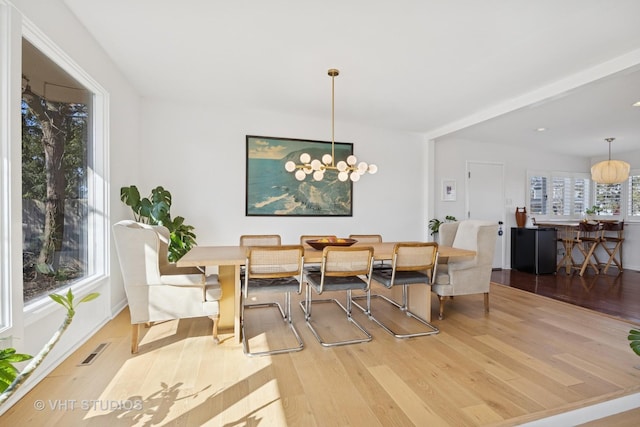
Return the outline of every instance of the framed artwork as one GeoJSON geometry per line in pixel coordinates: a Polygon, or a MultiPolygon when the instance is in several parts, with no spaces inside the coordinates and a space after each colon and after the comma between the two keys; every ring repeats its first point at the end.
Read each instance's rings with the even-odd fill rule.
{"type": "Polygon", "coordinates": [[[456,180],[442,180],[442,195],[441,199],[444,201],[456,201],[456,180]]]}
{"type": "MultiPolygon", "coordinates": [[[[303,181],[298,181],[293,174],[285,170],[285,163],[290,160],[300,165],[300,154],[307,153],[314,159],[321,159],[324,154],[331,154],[331,142],[299,139],[246,135],[246,195],[245,212],[246,216],[352,216],[352,196],[353,184],[351,180],[339,181],[335,171],[326,171],[323,181],[315,181],[310,173],[303,181]]],[[[334,164],[353,153],[353,144],[334,142],[335,155],[334,164]]]]}

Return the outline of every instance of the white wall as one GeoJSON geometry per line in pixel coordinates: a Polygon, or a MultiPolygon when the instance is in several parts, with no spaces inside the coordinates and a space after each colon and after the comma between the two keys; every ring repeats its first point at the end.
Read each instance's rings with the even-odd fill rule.
{"type": "Polygon", "coordinates": [[[360,160],[378,164],[378,174],[363,176],[353,189],[353,217],[245,217],[245,179],[246,134],[331,141],[330,116],[320,119],[252,110],[220,110],[210,105],[183,105],[157,100],[145,100],[142,107],[141,172],[138,187],[144,195],[157,185],[162,185],[173,193],[172,216],[183,215],[187,223],[194,225],[199,244],[237,244],[240,234],[278,233],[285,243],[297,243],[301,234],[328,233],[345,236],[351,233],[381,233],[385,240],[420,240],[426,237],[426,222],[423,210],[423,156],[426,146],[419,135],[344,123],[335,118],[336,142],[354,142],[354,152],[360,160]]]}
{"type": "MultiPolygon", "coordinates": [[[[129,216],[119,200],[119,188],[126,182],[135,181],[138,177],[137,160],[137,150],[131,148],[137,146],[139,134],[138,114],[139,100],[135,92],[96,42],[68,10],[62,0],[37,1],[33,0],[14,0],[11,14],[20,21],[22,15],[32,23],[67,56],[109,92],[110,105],[110,138],[107,156],[111,162],[106,164],[111,168],[101,178],[111,182],[108,198],[106,216],[110,223],[129,216]]],[[[6,409],[96,331],[126,304],[126,300],[116,256],[111,248],[107,274],[113,273],[95,287],[101,295],[98,299],[80,306],[72,324],[61,340],[32,377],[14,398],[2,410],[6,409]]],[[[19,352],[37,354],[63,320],[64,312],[56,303],[50,305],[28,315],[23,315],[19,306],[17,315],[23,317],[15,324],[19,327],[12,331],[14,338],[12,344],[19,352]]],[[[21,218],[12,218],[12,227],[19,236],[21,230],[21,218]]],[[[12,292],[22,295],[22,286],[17,280],[12,292]]],[[[18,25],[10,36],[19,39],[22,34],[18,25]]],[[[20,204],[20,193],[12,196],[12,203],[20,204]]],[[[111,234],[109,229],[107,245],[111,234]]]]}

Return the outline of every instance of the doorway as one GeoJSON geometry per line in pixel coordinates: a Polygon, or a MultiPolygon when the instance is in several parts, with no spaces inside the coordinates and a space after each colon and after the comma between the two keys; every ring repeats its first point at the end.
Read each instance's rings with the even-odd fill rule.
{"type": "Polygon", "coordinates": [[[494,254],[493,269],[502,269],[504,265],[505,253],[505,241],[504,222],[505,218],[504,187],[504,164],[498,163],[469,161],[467,164],[467,187],[466,198],[467,208],[466,210],[468,219],[475,219],[493,221],[500,223],[499,233],[496,244],[496,249],[494,254]]]}

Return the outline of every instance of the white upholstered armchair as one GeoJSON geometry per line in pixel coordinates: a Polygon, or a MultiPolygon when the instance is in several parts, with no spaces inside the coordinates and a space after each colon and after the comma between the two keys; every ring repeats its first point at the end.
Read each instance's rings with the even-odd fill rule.
{"type": "Polygon", "coordinates": [[[219,301],[221,297],[221,289],[216,275],[205,276],[199,269],[180,267],[168,262],[167,256],[169,237],[169,232],[166,227],[143,224],[134,221],[126,220],[114,224],[113,229],[117,252],[123,276],[125,289],[131,317],[132,329],[132,338],[131,353],[138,353],[139,324],[185,318],[208,316],[213,320],[212,334],[214,341],[218,343],[217,330],[220,310],[219,301]]]}
{"type": "Polygon", "coordinates": [[[444,305],[446,300],[458,295],[466,295],[484,293],[484,299],[485,311],[489,312],[489,294],[492,266],[498,230],[498,224],[493,222],[474,220],[463,221],[441,224],[439,231],[439,244],[443,246],[449,246],[476,251],[476,256],[453,259],[438,265],[435,283],[432,286],[432,291],[438,295],[439,301],[439,319],[443,319],[444,305]]]}

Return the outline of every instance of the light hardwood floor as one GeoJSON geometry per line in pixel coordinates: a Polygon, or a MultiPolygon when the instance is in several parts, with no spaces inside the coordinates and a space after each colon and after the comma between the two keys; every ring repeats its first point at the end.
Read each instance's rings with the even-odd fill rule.
{"type": "MultiPolygon", "coordinates": [[[[0,425],[65,425],[118,426],[122,425],[301,426],[441,426],[516,425],[640,391],[640,359],[630,349],[625,336],[634,324],[520,290],[493,284],[491,291],[491,313],[484,315],[482,295],[459,297],[448,304],[444,321],[433,321],[442,330],[438,335],[397,341],[358,312],[355,316],[375,337],[369,343],[326,349],[318,344],[305,324],[300,309],[296,305],[293,317],[305,343],[304,351],[268,357],[249,358],[223,332],[221,345],[215,346],[210,337],[210,320],[205,318],[166,322],[144,330],[139,355],[129,354],[130,327],[126,310],[114,319],[0,418],[0,425]],[[90,366],[77,366],[99,343],[110,343],[90,366]],[[45,409],[37,410],[38,401],[45,403],[45,409]],[[66,402],[67,408],[51,407],[66,402]]],[[[589,423],[590,426],[637,425],[638,410],[589,423]]],[[[248,321],[268,327],[274,319],[270,312],[256,311],[248,321]]],[[[265,343],[260,335],[252,339],[252,345],[276,345],[278,331],[265,343]]],[[[333,324],[335,330],[343,333],[343,328],[333,324]]],[[[315,318],[323,314],[320,308],[314,314],[315,318]]]]}

